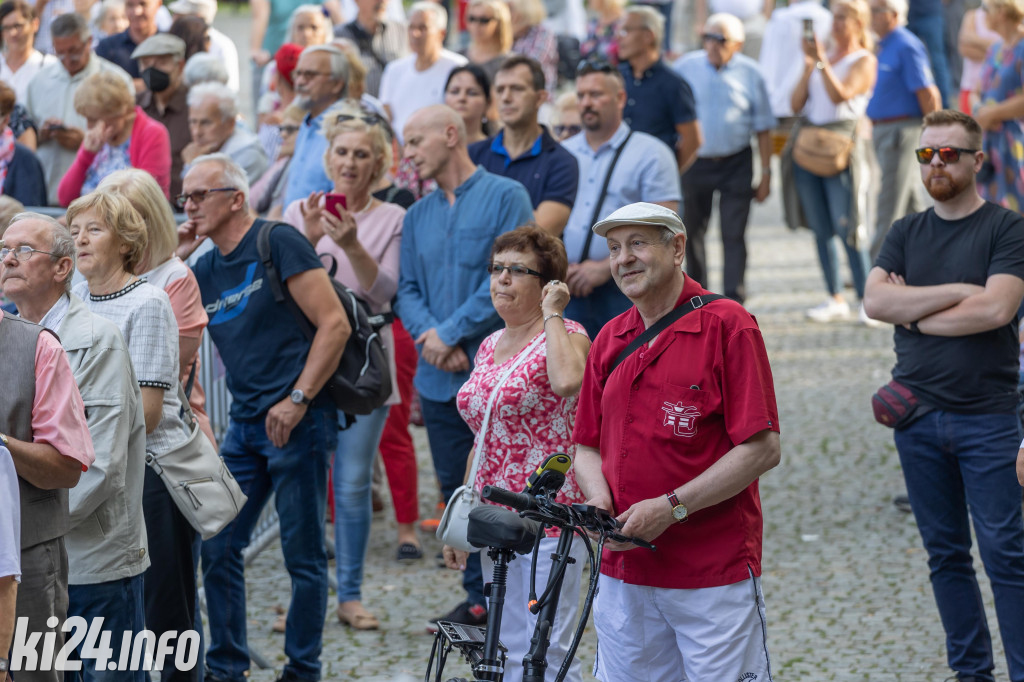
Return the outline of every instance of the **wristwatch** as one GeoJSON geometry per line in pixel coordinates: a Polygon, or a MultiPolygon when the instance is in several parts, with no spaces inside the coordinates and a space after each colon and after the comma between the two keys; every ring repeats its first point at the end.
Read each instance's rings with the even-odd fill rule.
{"type": "Polygon", "coordinates": [[[297,405],[301,404],[302,405],[309,406],[311,403],[311,399],[306,397],[304,393],[301,389],[295,389],[290,393],[290,398],[293,403],[297,405]]]}
{"type": "Polygon", "coordinates": [[[1,432],[0,433],[0,444],[1,442],[4,447],[9,447],[9,439],[7,435],[1,432]]]}
{"type": "Polygon", "coordinates": [[[674,490],[667,494],[667,498],[672,508],[672,514],[677,522],[682,523],[688,519],[688,512],[686,506],[679,501],[674,490]]]}
{"type": "Polygon", "coordinates": [[[9,671],[9,659],[0,657],[0,673],[5,673],[9,671]]]}

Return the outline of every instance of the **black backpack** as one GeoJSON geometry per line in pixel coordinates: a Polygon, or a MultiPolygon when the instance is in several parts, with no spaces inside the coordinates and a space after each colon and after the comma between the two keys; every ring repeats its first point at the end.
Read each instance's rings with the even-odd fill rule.
{"type": "MultiPolygon", "coordinates": [[[[338,264],[334,261],[328,271],[332,283],[346,313],[352,330],[337,369],[324,387],[337,409],[351,415],[367,415],[383,405],[392,392],[392,380],[387,356],[379,333],[380,329],[393,320],[392,314],[373,315],[367,304],[350,289],[333,278],[338,264]]],[[[312,342],[316,330],[284,287],[272,259],[270,244],[270,232],[279,225],[295,229],[286,223],[261,221],[257,241],[258,252],[265,269],[275,301],[286,304],[306,337],[312,342]]]]}

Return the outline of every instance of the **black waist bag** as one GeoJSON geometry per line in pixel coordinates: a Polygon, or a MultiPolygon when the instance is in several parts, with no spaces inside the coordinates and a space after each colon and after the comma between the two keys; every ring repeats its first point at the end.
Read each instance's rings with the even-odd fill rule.
{"type": "Polygon", "coordinates": [[[894,379],[882,387],[871,397],[872,407],[876,421],[883,425],[897,430],[906,428],[932,410],[932,407],[921,404],[908,388],[894,379]]]}
{"type": "MultiPolygon", "coordinates": [[[[334,278],[337,264],[333,261],[328,274],[348,319],[352,331],[337,368],[324,388],[337,409],[351,415],[367,415],[384,404],[392,392],[392,380],[387,357],[379,331],[394,319],[391,314],[374,315],[365,301],[334,278]]],[[[257,240],[258,252],[265,269],[275,301],[286,303],[306,337],[312,341],[316,331],[282,283],[272,259],[270,245],[270,232],[281,223],[265,222],[260,228],[257,240]]]]}

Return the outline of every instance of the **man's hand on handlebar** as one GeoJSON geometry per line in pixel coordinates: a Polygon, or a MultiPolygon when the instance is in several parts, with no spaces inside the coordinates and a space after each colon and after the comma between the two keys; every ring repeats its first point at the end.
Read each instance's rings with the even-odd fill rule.
{"type": "Polygon", "coordinates": [[[466,565],[469,553],[468,552],[456,549],[448,545],[443,545],[442,554],[446,567],[450,569],[465,571],[466,565]]]}
{"type": "MultiPolygon", "coordinates": [[[[664,496],[650,498],[636,503],[616,518],[623,524],[618,534],[629,537],[633,537],[652,542],[664,532],[675,520],[671,512],[671,507],[664,496]]],[[[604,547],[616,551],[622,551],[634,549],[637,545],[630,543],[607,540],[604,547]]]]}

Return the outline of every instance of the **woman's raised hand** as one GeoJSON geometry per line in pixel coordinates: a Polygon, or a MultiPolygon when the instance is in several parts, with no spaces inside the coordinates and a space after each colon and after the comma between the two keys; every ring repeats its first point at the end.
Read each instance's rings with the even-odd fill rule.
{"type": "Polygon", "coordinates": [[[562,314],[568,304],[570,297],[568,286],[563,282],[556,280],[552,280],[542,288],[542,293],[541,306],[544,316],[552,314],[562,314]]]}

